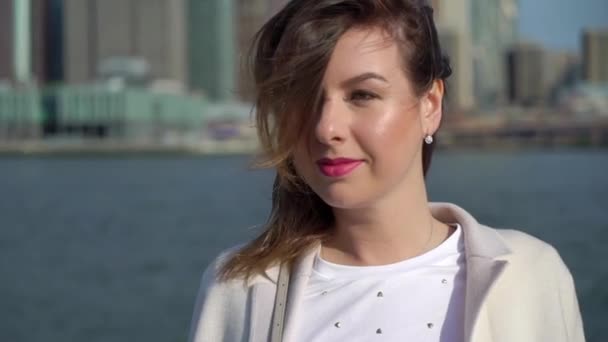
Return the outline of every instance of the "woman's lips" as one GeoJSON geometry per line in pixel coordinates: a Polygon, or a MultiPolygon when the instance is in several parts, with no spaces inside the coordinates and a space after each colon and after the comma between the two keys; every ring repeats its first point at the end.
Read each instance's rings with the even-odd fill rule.
{"type": "Polygon", "coordinates": [[[359,160],[344,158],[331,159],[327,158],[324,158],[317,161],[320,170],[325,176],[332,177],[342,177],[348,174],[358,167],[364,161],[359,160]]]}

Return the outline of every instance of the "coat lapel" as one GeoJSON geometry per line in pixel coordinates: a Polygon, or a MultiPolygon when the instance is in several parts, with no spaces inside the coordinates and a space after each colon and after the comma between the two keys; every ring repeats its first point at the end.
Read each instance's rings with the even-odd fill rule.
{"type": "Polygon", "coordinates": [[[458,222],[462,226],[465,243],[466,269],[466,280],[464,330],[464,341],[468,342],[477,341],[491,342],[489,322],[480,315],[483,309],[483,305],[491,288],[508,265],[508,261],[497,258],[512,253],[497,232],[482,226],[468,213],[463,209],[452,204],[444,203],[432,203],[431,208],[433,216],[443,222],[458,222]]]}
{"type": "Polygon", "coordinates": [[[249,281],[248,286],[249,296],[248,306],[247,310],[249,314],[249,323],[248,342],[269,341],[270,332],[268,328],[272,319],[274,298],[276,293],[279,267],[273,266],[267,270],[265,275],[258,275],[249,281]]]}
{"type": "MultiPolygon", "coordinates": [[[[481,326],[480,313],[483,305],[491,288],[504,270],[507,265],[507,261],[487,259],[476,257],[467,260],[467,274],[465,300],[465,316],[464,327],[465,341],[470,342],[475,340],[479,340],[476,333],[487,333],[489,326],[481,326]]],[[[491,342],[487,337],[483,342],[491,342]]]]}
{"type": "Polygon", "coordinates": [[[292,272],[290,280],[285,317],[285,328],[283,336],[283,342],[288,342],[294,340],[298,329],[300,320],[298,316],[303,299],[303,295],[312,271],[315,254],[321,246],[317,245],[306,253],[295,262],[292,272]]]}

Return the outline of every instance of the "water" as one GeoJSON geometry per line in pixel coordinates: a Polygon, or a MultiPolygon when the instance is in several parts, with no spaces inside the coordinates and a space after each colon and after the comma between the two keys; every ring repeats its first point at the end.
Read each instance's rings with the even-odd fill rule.
{"type": "MultiPolygon", "coordinates": [[[[269,207],[272,174],[267,171],[246,171],[247,157],[65,158],[32,158],[0,158],[0,341],[186,341],[193,301],[201,273],[209,261],[221,250],[253,236],[257,225],[265,220],[269,207]]],[[[604,151],[538,152],[521,153],[441,152],[435,159],[429,181],[430,198],[435,201],[452,201],[466,208],[486,224],[525,230],[555,245],[575,277],[588,339],[592,342],[606,341],[608,328],[603,321],[608,315],[608,222],[604,217],[608,204],[608,153],[604,151]]]]}

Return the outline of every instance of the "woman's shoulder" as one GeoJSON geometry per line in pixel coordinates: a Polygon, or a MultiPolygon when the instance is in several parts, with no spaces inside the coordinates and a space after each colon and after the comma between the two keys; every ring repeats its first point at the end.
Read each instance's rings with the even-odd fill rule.
{"type": "Polygon", "coordinates": [[[224,280],[222,277],[222,267],[230,258],[242,248],[242,245],[237,245],[225,249],[221,251],[211,260],[202,273],[201,287],[209,289],[214,288],[227,288],[243,286],[243,280],[236,279],[228,280],[224,280]]]}
{"type": "Polygon", "coordinates": [[[510,259],[512,263],[517,263],[528,268],[534,267],[546,270],[552,270],[564,276],[570,277],[570,273],[561,256],[557,249],[550,243],[530,234],[517,229],[494,228],[481,225],[486,229],[492,230],[500,236],[510,251],[510,259]]]}
{"type": "Polygon", "coordinates": [[[524,253],[529,254],[542,253],[549,250],[554,250],[553,246],[547,242],[531,234],[518,229],[496,228],[485,226],[483,227],[495,231],[505,242],[514,253],[524,253]]]}
{"type": "MultiPolygon", "coordinates": [[[[503,294],[492,297],[502,299],[499,306],[500,310],[496,314],[504,317],[509,309],[517,306],[516,301],[520,300],[523,305],[527,305],[529,314],[520,317],[528,317],[536,315],[546,322],[552,322],[553,327],[558,328],[563,325],[564,329],[555,331],[563,336],[569,336],[568,341],[584,341],[584,331],[573,277],[556,248],[549,243],[527,233],[514,229],[499,229],[483,226],[483,229],[495,231],[510,251],[502,257],[506,260],[507,264],[498,293],[503,294]]],[[[521,315],[521,311],[514,310],[513,315],[521,315]]]]}
{"type": "Polygon", "coordinates": [[[208,341],[241,340],[239,336],[244,330],[245,321],[241,318],[245,317],[247,298],[247,290],[246,283],[242,280],[223,280],[221,276],[222,266],[226,260],[239,250],[240,246],[236,246],[223,251],[209,263],[203,273],[195,303],[191,324],[189,341],[208,341]],[[238,335],[237,337],[227,338],[226,334],[238,335]]]}
{"type": "Polygon", "coordinates": [[[214,288],[221,289],[225,291],[246,291],[247,288],[256,283],[264,281],[275,282],[278,275],[278,268],[272,267],[266,270],[265,274],[261,275],[254,275],[250,278],[240,277],[236,277],[228,279],[224,279],[222,276],[222,270],[225,263],[245,246],[245,244],[240,244],[225,249],[218,253],[216,257],[210,262],[204,271],[202,276],[201,287],[206,288],[214,288]]]}

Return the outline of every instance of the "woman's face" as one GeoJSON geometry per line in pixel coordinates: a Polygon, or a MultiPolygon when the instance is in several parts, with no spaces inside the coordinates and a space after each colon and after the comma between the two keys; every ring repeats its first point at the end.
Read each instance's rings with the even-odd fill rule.
{"type": "Polygon", "coordinates": [[[324,100],[311,130],[298,144],[294,153],[294,164],[297,172],[315,192],[330,206],[344,209],[370,206],[387,196],[396,192],[406,191],[416,182],[423,182],[421,153],[424,136],[435,132],[439,123],[441,112],[442,83],[436,82],[431,91],[419,98],[415,95],[412,85],[403,71],[402,60],[398,47],[384,31],[379,29],[351,29],[340,38],[331,56],[323,81],[324,100]]]}

